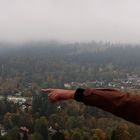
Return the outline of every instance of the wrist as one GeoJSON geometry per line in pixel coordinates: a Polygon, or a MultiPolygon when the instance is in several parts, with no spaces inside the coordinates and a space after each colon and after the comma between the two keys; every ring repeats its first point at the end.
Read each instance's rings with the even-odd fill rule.
{"type": "Polygon", "coordinates": [[[70,99],[74,99],[75,90],[69,90],[69,97],[70,99]]]}

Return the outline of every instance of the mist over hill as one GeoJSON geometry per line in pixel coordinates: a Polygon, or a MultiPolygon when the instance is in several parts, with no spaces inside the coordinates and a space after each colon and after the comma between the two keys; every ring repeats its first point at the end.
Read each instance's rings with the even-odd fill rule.
{"type": "Polygon", "coordinates": [[[52,57],[55,61],[55,57],[59,57],[56,59],[58,60],[62,58],[66,58],[63,60],[66,61],[73,63],[80,63],[85,64],[90,63],[99,64],[103,64],[112,63],[113,65],[124,66],[130,66],[139,67],[140,61],[139,63],[140,53],[140,46],[136,45],[115,44],[108,43],[102,42],[93,42],[95,41],[88,43],[70,43],[72,44],[63,43],[55,41],[51,41],[49,42],[31,42],[18,44],[10,43],[0,43],[0,57],[21,57],[26,58],[27,56],[30,58],[37,58],[38,56],[43,58],[44,56],[47,57],[52,57]]]}
{"type": "Polygon", "coordinates": [[[78,43],[70,44],[54,42],[50,42],[46,43],[42,42],[35,42],[33,43],[25,43],[18,46],[16,43],[15,47],[12,43],[12,47],[8,44],[4,49],[1,44],[0,51],[0,75],[4,77],[8,77],[12,76],[14,77],[18,76],[28,82],[37,81],[40,83],[45,80],[50,74],[58,83],[61,78],[61,83],[71,81],[81,81],[97,79],[101,79],[108,78],[112,73],[112,78],[122,76],[120,72],[135,72],[139,75],[140,65],[140,47],[138,46],[115,44],[99,42],[83,43],[78,43]],[[108,71],[108,75],[104,76],[104,72],[106,74],[108,71]],[[103,72],[99,71],[103,68],[103,72]],[[117,72],[114,76],[114,74],[117,70],[117,72]]]}

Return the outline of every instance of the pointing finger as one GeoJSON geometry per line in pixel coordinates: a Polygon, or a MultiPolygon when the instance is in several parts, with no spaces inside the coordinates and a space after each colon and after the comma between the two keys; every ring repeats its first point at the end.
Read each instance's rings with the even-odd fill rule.
{"type": "Polygon", "coordinates": [[[41,91],[45,93],[49,93],[53,91],[53,89],[41,89],[41,91]]]}

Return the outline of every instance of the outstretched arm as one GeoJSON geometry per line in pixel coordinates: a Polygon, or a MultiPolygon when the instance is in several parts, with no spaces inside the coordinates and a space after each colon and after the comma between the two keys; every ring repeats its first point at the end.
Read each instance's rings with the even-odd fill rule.
{"type": "Polygon", "coordinates": [[[124,93],[120,91],[112,89],[84,89],[70,90],[52,89],[42,89],[43,92],[48,93],[49,100],[52,102],[55,102],[63,100],[74,99],[77,101],[82,102],[87,105],[94,106],[95,106],[106,111],[110,112],[115,115],[123,118],[127,120],[140,125],[140,96],[128,94],[129,93],[124,93]]]}

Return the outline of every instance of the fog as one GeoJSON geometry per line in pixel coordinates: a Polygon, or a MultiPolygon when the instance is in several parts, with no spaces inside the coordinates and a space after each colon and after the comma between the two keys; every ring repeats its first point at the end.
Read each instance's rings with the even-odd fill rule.
{"type": "Polygon", "coordinates": [[[93,40],[98,41],[102,40],[103,41],[110,41],[116,43],[116,42],[121,43],[140,43],[140,17],[139,19],[140,13],[140,7],[139,9],[140,1],[138,0],[78,0],[0,0],[0,41],[12,41],[16,42],[33,41],[60,40],[58,41],[75,42],[73,41],[83,42],[87,42],[93,40]]]}

